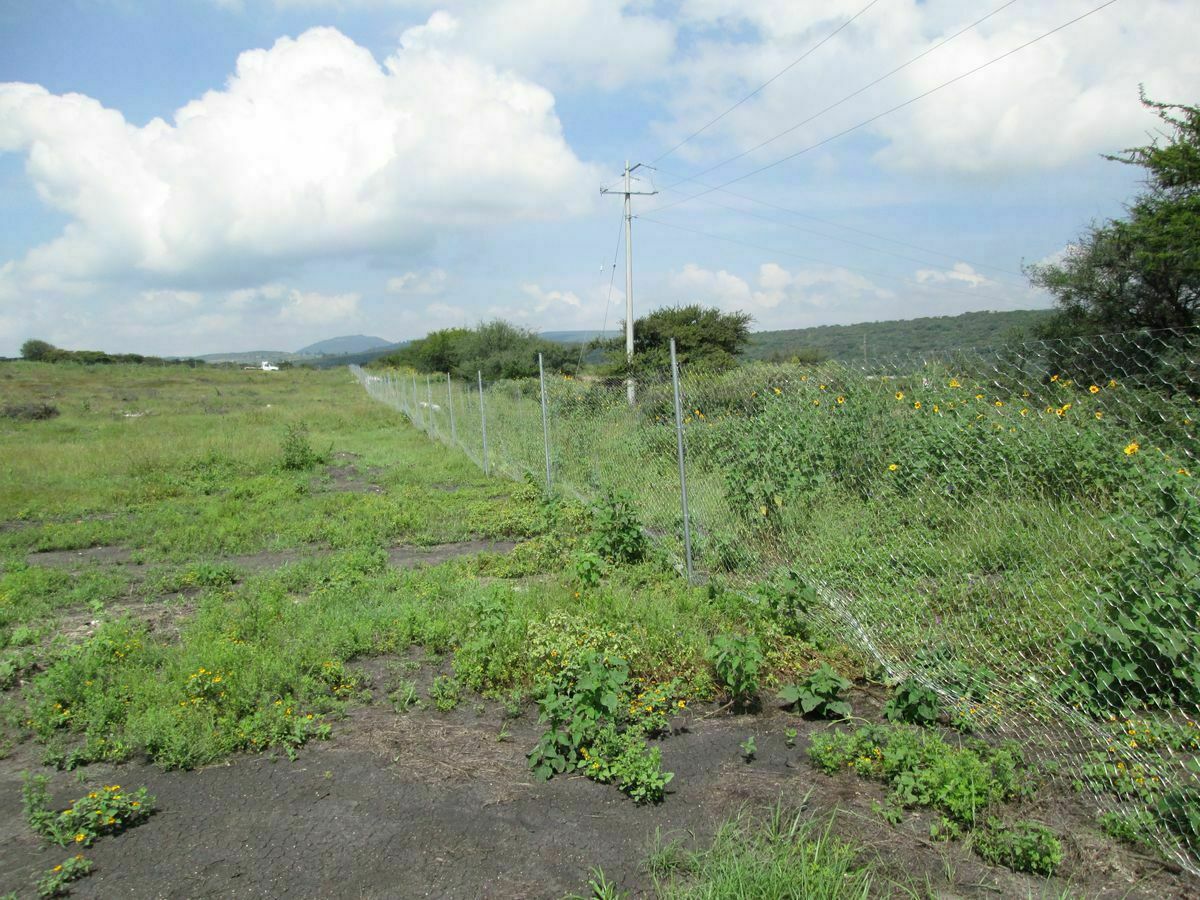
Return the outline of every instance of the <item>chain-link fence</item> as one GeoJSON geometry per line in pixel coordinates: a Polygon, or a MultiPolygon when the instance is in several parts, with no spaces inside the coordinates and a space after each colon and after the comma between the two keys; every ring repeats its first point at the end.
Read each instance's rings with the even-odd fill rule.
{"type": "Polygon", "coordinates": [[[1200,419],[1200,329],[1188,329],[809,366],[758,364],[715,375],[679,371],[627,381],[557,375],[495,383],[355,370],[372,395],[396,407],[434,438],[455,443],[489,471],[549,481],[547,487],[590,500],[612,490],[632,499],[648,532],[689,572],[716,579],[791,609],[812,635],[832,634],[871,657],[895,678],[912,678],[938,692],[958,728],[1018,742],[1122,823],[1122,831],[1153,843],[1195,875],[1200,872],[1200,494],[1195,420],[1200,419]]]}

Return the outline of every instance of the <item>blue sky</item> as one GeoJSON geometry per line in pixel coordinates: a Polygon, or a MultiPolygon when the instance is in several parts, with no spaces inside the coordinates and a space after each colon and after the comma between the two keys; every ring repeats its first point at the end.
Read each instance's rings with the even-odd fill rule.
{"type": "Polygon", "coordinates": [[[630,0],[64,0],[46,5],[0,0],[0,354],[13,354],[28,336],[67,346],[181,355],[226,350],[293,349],[323,337],[360,332],[403,340],[440,327],[498,317],[546,330],[612,327],[623,317],[623,256],[610,293],[621,203],[598,188],[616,181],[625,158],[648,164],[808,52],[768,86],[643,173],[660,195],[635,202],[636,310],[691,301],[746,310],[763,329],[1047,305],[1020,274],[1022,265],[1061,254],[1090,221],[1116,215],[1138,186],[1138,172],[1099,157],[1145,140],[1156,121],[1137,104],[1139,83],[1155,98],[1194,103],[1200,64],[1189,42],[1200,24],[1200,10],[1192,0],[1122,0],[947,88],[777,166],[701,197],[687,178],[813,117],[811,122],[700,179],[714,186],[825,140],[1098,7],[1102,1],[630,0]],[[927,55],[827,112],[821,110],[925,51],[927,55]]]}

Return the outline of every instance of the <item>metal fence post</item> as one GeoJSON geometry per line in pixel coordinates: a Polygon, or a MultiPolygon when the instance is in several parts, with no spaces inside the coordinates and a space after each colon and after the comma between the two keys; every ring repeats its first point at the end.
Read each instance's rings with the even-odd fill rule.
{"type": "Polygon", "coordinates": [[[482,454],[482,459],[485,476],[489,474],[489,469],[487,439],[486,416],[482,378],[481,371],[477,371],[480,404],[481,422],[482,454]]]}
{"type": "Polygon", "coordinates": [[[690,584],[693,578],[693,567],[685,461],[682,412],[675,338],[670,338],[670,348],[675,416],[677,436],[677,452],[681,491],[681,502],[687,579],[690,584]]]}
{"type": "Polygon", "coordinates": [[[414,369],[412,376],[412,401],[413,411],[416,415],[415,419],[417,426],[423,429],[424,425],[423,418],[420,414],[420,407],[417,399],[418,393],[416,374],[414,369]]]}
{"type": "Polygon", "coordinates": [[[447,398],[452,444],[457,445],[457,440],[452,391],[452,385],[451,374],[446,372],[447,398]]]}
{"type": "Polygon", "coordinates": [[[429,413],[429,417],[430,427],[429,431],[432,436],[436,436],[437,432],[436,417],[434,414],[434,406],[431,383],[431,375],[427,373],[427,409],[429,413]]]}
{"type": "Polygon", "coordinates": [[[538,355],[541,409],[544,444],[546,479],[546,493],[550,494],[552,487],[552,478],[551,455],[548,427],[547,394],[544,373],[543,356],[540,352],[538,355]]]}

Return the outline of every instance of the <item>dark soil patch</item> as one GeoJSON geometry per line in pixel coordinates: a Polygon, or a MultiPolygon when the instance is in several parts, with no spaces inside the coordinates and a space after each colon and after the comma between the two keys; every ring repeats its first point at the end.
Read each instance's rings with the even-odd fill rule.
{"type": "Polygon", "coordinates": [[[57,407],[47,403],[25,403],[23,404],[7,404],[0,408],[0,417],[12,419],[19,421],[35,421],[51,419],[61,415],[57,407]]]}
{"type": "Polygon", "coordinates": [[[27,559],[28,564],[67,569],[77,571],[87,566],[100,565],[126,565],[132,562],[132,553],[128,548],[113,546],[102,546],[82,549],[43,551],[30,554],[27,559]]]}
{"type": "Polygon", "coordinates": [[[381,494],[385,492],[381,486],[369,482],[362,477],[354,465],[328,467],[325,474],[329,481],[316,481],[313,485],[314,490],[329,492],[348,493],[372,493],[381,494]]]}
{"type": "MultiPolygon", "coordinates": [[[[532,710],[507,723],[505,740],[499,740],[504,715],[495,704],[470,698],[449,714],[427,708],[396,714],[377,690],[377,699],[336,725],[332,742],[307,746],[294,763],[281,756],[245,756],[194,773],[163,773],[148,765],[92,766],[86,784],[148,785],[161,810],[149,822],[120,836],[102,839],[89,853],[96,872],[73,887],[76,897],[558,897],[584,888],[593,865],[633,896],[647,896],[653,885],[640,867],[657,829],[694,847],[705,846],[718,823],[744,809],[757,813],[777,802],[818,815],[837,810],[835,831],[862,844],[883,873],[924,895],[947,897],[1057,896],[1069,887],[1071,896],[1180,898],[1196,896],[1198,885],[1099,837],[1090,823],[1053,791],[1037,799],[1037,815],[1063,833],[1069,850],[1059,877],[1051,885],[984,864],[964,843],[936,844],[928,839],[929,814],[910,811],[898,826],[888,826],[873,809],[885,789],[851,775],[825,777],[806,760],[807,739],[830,726],[773,711],[757,716],[694,716],[677,721],[680,731],[660,743],[665,768],[676,773],[664,804],[639,808],[613,788],[571,776],[540,783],[531,778],[524,755],[540,733],[532,710]],[[759,752],[749,765],[742,760],[738,744],[753,733],[759,752]],[[787,747],[783,731],[790,726],[801,731],[795,747],[787,747]]],[[[35,767],[35,749],[26,744],[0,766],[0,890],[24,889],[67,853],[38,841],[20,819],[19,771],[35,767]]],[[[68,775],[56,775],[54,796],[63,803],[87,790],[68,775]]],[[[359,665],[380,678],[396,660],[370,660],[359,665]]]]}
{"type": "Polygon", "coordinates": [[[399,568],[410,568],[422,565],[435,565],[458,557],[476,555],[484,553],[508,553],[516,546],[516,542],[503,540],[475,540],[425,547],[399,546],[388,551],[390,565],[399,568]]]}

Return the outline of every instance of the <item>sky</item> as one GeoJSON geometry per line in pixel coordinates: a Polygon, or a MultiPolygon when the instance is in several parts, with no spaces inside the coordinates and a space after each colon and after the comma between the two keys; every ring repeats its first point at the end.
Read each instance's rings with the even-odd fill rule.
{"type": "Polygon", "coordinates": [[[299,347],[335,335],[362,333],[403,341],[439,328],[501,318],[538,330],[614,329],[625,316],[623,220],[620,189],[625,162],[640,163],[633,201],[634,312],[694,302],[750,313],[756,330],[1048,306],[1052,299],[1031,287],[1022,267],[1060,257],[1091,223],[1121,215],[1143,173],[1102,157],[1153,139],[1159,121],[1139,104],[1139,84],[1152,99],[1195,104],[1200,80],[1200,3],[1188,0],[1053,0],[186,0],[0,0],[0,355],[14,355],[28,337],[70,348],[177,355],[299,347]]]}

